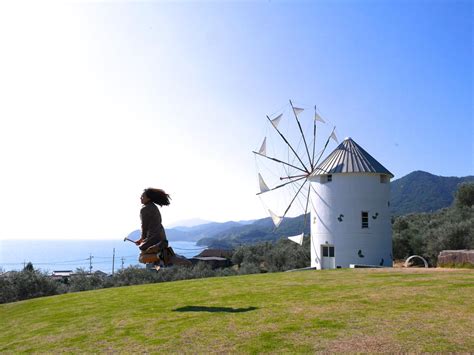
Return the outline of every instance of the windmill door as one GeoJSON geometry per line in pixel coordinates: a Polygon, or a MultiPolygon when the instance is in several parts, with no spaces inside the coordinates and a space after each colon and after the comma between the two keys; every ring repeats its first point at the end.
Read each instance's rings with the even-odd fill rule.
{"type": "Polygon", "coordinates": [[[335,250],[334,246],[330,245],[321,245],[321,249],[322,261],[321,265],[322,269],[334,269],[335,267],[335,250]]]}

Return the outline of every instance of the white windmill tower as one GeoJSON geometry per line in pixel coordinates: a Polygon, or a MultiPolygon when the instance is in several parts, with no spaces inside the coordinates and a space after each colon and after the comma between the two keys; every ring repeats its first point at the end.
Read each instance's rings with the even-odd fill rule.
{"type": "Polygon", "coordinates": [[[270,128],[259,150],[255,152],[260,188],[259,194],[277,229],[285,217],[289,217],[299,205],[299,215],[303,212],[305,216],[301,234],[288,238],[302,245],[304,232],[307,221],[311,219],[311,266],[318,269],[325,268],[347,267],[351,264],[358,264],[392,266],[392,245],[389,206],[389,182],[393,175],[350,138],[346,139],[320,164],[319,163],[331,139],[337,141],[334,127],[329,129],[315,107],[314,115],[307,119],[302,114],[303,108],[295,107],[290,100],[290,117],[285,118],[284,113],[277,113],[274,118],[267,116],[270,128]],[[321,151],[316,153],[316,133],[327,137],[321,151]],[[270,150],[269,143],[272,132],[277,143],[270,150]],[[306,140],[305,131],[311,133],[306,140]]]}
{"type": "Polygon", "coordinates": [[[350,138],[346,138],[315,170],[309,178],[314,189],[313,200],[315,211],[312,217],[311,230],[311,266],[320,269],[341,267],[345,268],[353,264],[392,266],[392,239],[391,220],[389,208],[390,190],[390,179],[394,176],[390,172],[355,142],[350,138]]]}

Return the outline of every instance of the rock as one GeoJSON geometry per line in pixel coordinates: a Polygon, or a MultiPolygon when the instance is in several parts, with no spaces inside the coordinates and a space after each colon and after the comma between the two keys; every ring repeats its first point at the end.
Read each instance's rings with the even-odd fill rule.
{"type": "Polygon", "coordinates": [[[439,253],[438,259],[438,266],[443,267],[462,266],[469,265],[474,267],[474,250],[444,250],[439,253]]]}

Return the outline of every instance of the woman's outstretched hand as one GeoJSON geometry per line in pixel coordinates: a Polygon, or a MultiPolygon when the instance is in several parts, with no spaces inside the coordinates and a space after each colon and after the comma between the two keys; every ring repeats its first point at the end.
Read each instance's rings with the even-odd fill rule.
{"type": "Polygon", "coordinates": [[[143,238],[140,238],[140,239],[135,242],[135,243],[137,246],[141,244],[143,240],[143,238]]]}

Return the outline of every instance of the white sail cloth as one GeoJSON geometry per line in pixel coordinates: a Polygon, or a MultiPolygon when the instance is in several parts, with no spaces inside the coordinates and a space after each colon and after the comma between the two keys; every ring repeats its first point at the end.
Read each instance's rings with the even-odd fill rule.
{"type": "Polygon", "coordinates": [[[266,192],[270,190],[267,185],[263,179],[263,178],[259,172],[258,176],[259,178],[259,182],[260,192],[262,193],[266,192]]]}
{"type": "Polygon", "coordinates": [[[303,108],[293,107],[294,114],[297,116],[302,112],[305,110],[303,108]]]}
{"type": "Polygon", "coordinates": [[[284,115],[282,114],[281,114],[275,118],[271,120],[272,125],[273,125],[276,129],[278,125],[281,120],[282,116],[284,115]]]}
{"type": "Polygon", "coordinates": [[[323,123],[325,123],[325,120],[317,113],[315,113],[315,118],[314,116],[315,121],[319,121],[323,123]]]}
{"type": "Polygon", "coordinates": [[[266,137],[265,137],[263,142],[258,152],[261,154],[266,156],[266,137]]]}
{"type": "Polygon", "coordinates": [[[301,234],[293,236],[288,237],[289,240],[294,242],[300,245],[302,245],[303,241],[304,233],[301,233],[301,234]]]}
{"type": "Polygon", "coordinates": [[[282,217],[280,217],[273,212],[269,209],[268,212],[269,212],[275,226],[275,228],[278,228],[282,220],[282,217]]]}

